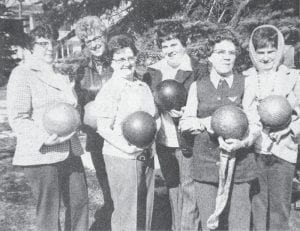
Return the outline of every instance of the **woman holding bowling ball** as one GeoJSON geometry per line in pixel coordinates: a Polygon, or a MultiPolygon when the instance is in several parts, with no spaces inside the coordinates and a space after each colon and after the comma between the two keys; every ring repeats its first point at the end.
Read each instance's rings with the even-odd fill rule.
{"type": "MultiPolygon", "coordinates": [[[[189,199],[193,193],[191,188],[192,180],[189,175],[189,163],[191,160],[192,145],[188,142],[192,141],[192,136],[184,137],[178,129],[178,122],[182,115],[186,101],[182,108],[172,109],[171,110],[167,107],[160,107],[156,99],[162,123],[161,129],[159,130],[156,141],[156,149],[161,171],[169,192],[169,196],[172,218],[172,230],[180,230],[181,222],[182,219],[190,219],[182,215],[182,206],[192,208],[192,205],[189,205],[189,199]]],[[[153,92],[157,92],[158,88],[167,81],[174,80],[178,82],[188,91],[191,84],[197,77],[197,73],[201,68],[197,61],[188,55],[186,51],[187,36],[181,23],[174,21],[168,21],[161,24],[156,31],[156,41],[163,57],[160,61],[149,66],[146,73],[144,74],[143,79],[151,88],[153,92]]],[[[176,100],[181,101],[178,96],[176,100]]]]}
{"type": "MultiPolygon", "coordinates": [[[[151,91],[147,85],[139,80],[135,71],[137,52],[138,52],[132,39],[125,35],[119,35],[111,38],[108,44],[108,52],[110,59],[110,65],[113,70],[112,76],[106,83],[96,97],[95,102],[97,109],[97,131],[104,139],[103,154],[111,196],[114,208],[111,220],[111,229],[116,231],[123,230],[151,230],[152,204],[154,194],[153,159],[149,147],[138,147],[128,142],[125,137],[122,131],[123,122],[133,113],[140,111],[146,112],[152,116],[156,115],[156,109],[151,91]]],[[[143,132],[135,135],[143,136],[143,132]]]]}
{"type": "Polygon", "coordinates": [[[55,54],[54,42],[57,34],[47,25],[41,25],[32,30],[30,33],[31,42],[28,47],[31,51],[31,55],[25,58],[25,62],[20,64],[12,71],[7,88],[7,101],[9,122],[17,137],[17,142],[16,151],[13,160],[13,165],[22,166],[26,177],[32,189],[33,194],[36,200],[36,230],[49,231],[61,230],[61,226],[59,220],[59,212],[61,201],[63,199],[66,209],[65,230],[88,230],[88,198],[86,181],[83,167],[80,156],[83,152],[79,139],[74,132],[62,138],[56,134],[48,134],[43,123],[44,114],[48,107],[54,103],[67,103],[75,107],[77,106],[77,98],[74,94],[68,76],[63,75],[55,72],[52,65],[54,60],[55,54]]]}
{"type": "Polygon", "coordinates": [[[255,143],[255,150],[259,171],[259,181],[258,194],[254,195],[253,200],[253,225],[255,230],[289,230],[289,218],[291,206],[292,184],[297,158],[297,153],[298,145],[296,141],[300,134],[299,108],[300,98],[300,89],[299,70],[291,69],[281,64],[284,51],[284,39],[282,33],[275,27],[271,25],[263,25],[256,28],[252,33],[249,44],[249,51],[253,67],[246,71],[244,73],[248,82],[248,88],[245,92],[246,103],[246,107],[258,106],[260,113],[265,113],[264,110],[268,110],[267,107],[272,108],[280,108],[287,111],[280,102],[262,108],[268,98],[273,95],[285,97],[291,106],[293,112],[290,122],[279,128],[267,127],[261,122],[261,128],[260,136],[255,143]]]}
{"type": "Polygon", "coordinates": [[[208,65],[206,70],[202,70],[201,74],[195,82],[190,86],[186,108],[179,125],[182,131],[186,131],[196,135],[194,142],[193,153],[191,165],[191,176],[193,179],[194,195],[192,198],[194,207],[188,211],[182,211],[190,218],[188,223],[182,223],[182,230],[198,230],[198,226],[201,225],[202,230],[209,230],[213,228],[207,227],[207,223],[210,217],[215,211],[218,189],[220,157],[220,152],[229,154],[235,153],[235,167],[232,178],[233,183],[231,187],[227,204],[227,209],[221,214],[223,219],[220,223],[219,229],[223,229],[222,224],[227,223],[229,230],[250,230],[250,224],[251,210],[250,191],[253,181],[256,177],[256,166],[254,155],[251,151],[250,147],[257,135],[257,126],[251,122],[252,120],[250,110],[246,111],[250,125],[246,137],[239,139],[224,139],[216,135],[211,127],[211,117],[214,112],[221,107],[226,105],[230,105],[242,108],[245,83],[245,78],[239,73],[234,70],[234,65],[238,52],[239,44],[232,32],[226,29],[219,29],[209,37],[206,45],[208,57],[208,65]]]}

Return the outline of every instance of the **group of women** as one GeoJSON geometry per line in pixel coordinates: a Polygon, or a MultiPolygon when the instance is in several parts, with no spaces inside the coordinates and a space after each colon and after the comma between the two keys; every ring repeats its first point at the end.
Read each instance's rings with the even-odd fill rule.
{"type": "Polygon", "coordinates": [[[172,21],[160,25],[156,32],[156,42],[163,56],[161,60],[149,66],[143,76],[138,76],[135,70],[138,51],[132,39],[126,35],[115,35],[106,42],[106,29],[97,17],[89,16],[79,21],[75,31],[89,55],[87,65],[79,71],[73,83],[68,76],[59,73],[53,67],[55,33],[46,25],[36,27],[30,34],[32,41],[30,45],[31,56],[13,70],[7,88],[7,95],[9,122],[17,136],[17,146],[12,164],[22,166],[37,202],[36,224],[38,230],[60,230],[59,212],[61,199],[66,207],[65,230],[89,231],[88,214],[88,196],[84,170],[80,157],[83,151],[76,133],[63,137],[47,133],[43,127],[42,118],[47,105],[57,102],[66,102],[80,109],[84,117],[84,105],[93,99],[97,120],[97,131],[86,126],[82,128],[87,134],[87,150],[91,152],[104,198],[103,211],[110,218],[98,222],[108,223],[105,228],[95,225],[92,230],[108,230],[151,230],[154,202],[154,168],[160,168],[168,190],[172,217],[172,230],[206,230],[215,229],[242,230],[287,230],[291,206],[292,180],[294,175],[300,131],[300,74],[298,70],[288,68],[282,64],[284,41],[282,34],[276,27],[269,25],[258,26],[252,33],[249,43],[249,51],[253,67],[242,73],[237,72],[234,65],[239,53],[239,42],[229,29],[220,28],[209,37],[206,44],[207,52],[207,63],[199,62],[188,55],[186,50],[187,38],[182,24],[172,21]],[[211,114],[223,105],[233,105],[242,108],[250,121],[247,136],[238,139],[224,139],[216,135],[211,127],[211,114]],[[124,118],[136,111],[146,111],[155,118],[158,131],[153,145],[144,149],[128,143],[124,137],[121,128],[124,118]],[[274,131],[262,126],[257,111],[257,105],[268,95],[280,95],[286,97],[293,109],[292,120],[283,129],[274,131]],[[156,106],[152,92],[160,82],[167,79],[173,79],[183,84],[188,92],[187,105],[179,110],[164,110],[156,106]],[[219,170],[224,153],[230,161],[235,160],[230,187],[221,189],[219,170]],[[224,189],[227,193],[225,205],[221,210],[220,199],[224,189]]]}

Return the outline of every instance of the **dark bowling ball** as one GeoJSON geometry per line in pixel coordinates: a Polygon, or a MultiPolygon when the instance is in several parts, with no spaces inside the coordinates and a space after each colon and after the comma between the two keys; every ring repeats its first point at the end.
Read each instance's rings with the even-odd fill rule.
{"type": "Polygon", "coordinates": [[[141,111],[138,111],[131,114],[127,117],[125,119],[122,124],[122,131],[125,138],[129,143],[134,145],[140,148],[144,148],[150,145],[153,141],[155,137],[156,131],[156,123],[154,119],[149,113],[141,111]]]}
{"type": "Polygon", "coordinates": [[[187,91],[182,83],[179,83],[178,81],[169,79],[163,81],[158,84],[154,92],[154,96],[156,104],[162,109],[167,111],[172,109],[179,110],[184,106],[186,105],[187,95],[187,91]]]}
{"type": "Polygon", "coordinates": [[[79,127],[80,123],[80,116],[78,111],[71,104],[65,103],[57,103],[50,105],[45,111],[45,112],[43,116],[43,124],[46,131],[50,134],[56,134],[59,136],[66,136],[70,134],[76,130],[79,127]]]}
{"type": "Polygon", "coordinates": [[[243,137],[246,133],[249,125],[247,117],[243,110],[236,106],[228,105],[227,106],[223,106],[217,109],[213,114],[211,120],[211,126],[213,130],[217,135],[222,137],[225,139],[231,138],[238,139],[242,139],[243,137]]]}
{"type": "Polygon", "coordinates": [[[291,120],[292,112],[292,108],[288,101],[285,97],[277,95],[270,95],[262,100],[258,106],[258,113],[260,117],[260,119],[263,125],[272,129],[279,129],[283,128],[287,126],[291,120]]]}
{"type": "Polygon", "coordinates": [[[97,123],[96,110],[95,103],[96,102],[92,101],[85,105],[84,110],[84,116],[83,120],[84,124],[88,125],[94,129],[96,130],[97,128],[97,123]]]}

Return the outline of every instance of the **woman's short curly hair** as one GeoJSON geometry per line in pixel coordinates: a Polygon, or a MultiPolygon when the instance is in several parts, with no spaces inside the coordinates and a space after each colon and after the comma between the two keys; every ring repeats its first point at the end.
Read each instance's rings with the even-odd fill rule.
{"type": "Polygon", "coordinates": [[[133,39],[130,36],[123,34],[120,35],[112,36],[108,43],[108,51],[109,61],[111,62],[114,53],[121,49],[128,47],[131,49],[135,56],[138,54],[138,51],[135,45],[135,43],[133,39]]]}
{"type": "Polygon", "coordinates": [[[51,25],[47,24],[39,25],[38,25],[32,30],[31,30],[26,38],[26,41],[28,38],[27,48],[31,50],[33,47],[36,39],[39,38],[45,38],[50,40],[53,41],[57,40],[58,36],[58,30],[55,30],[51,25]]]}
{"type": "Polygon", "coordinates": [[[218,29],[218,30],[211,34],[210,35],[208,38],[206,45],[206,53],[208,58],[213,52],[215,45],[220,42],[225,40],[230,41],[234,44],[238,52],[240,48],[239,40],[238,42],[238,40],[232,31],[228,29],[218,29]]]}
{"type": "Polygon", "coordinates": [[[107,32],[107,28],[106,27],[97,16],[87,16],[85,17],[80,19],[76,24],[75,29],[75,33],[78,38],[83,42],[85,42],[86,38],[91,35],[100,36],[106,36],[107,32]]]}
{"type": "Polygon", "coordinates": [[[187,42],[187,38],[183,25],[179,22],[173,21],[169,21],[171,22],[166,22],[162,24],[157,28],[156,33],[156,41],[157,45],[161,50],[162,46],[162,44],[165,40],[166,41],[173,39],[179,39],[182,45],[185,47],[187,42]]]}

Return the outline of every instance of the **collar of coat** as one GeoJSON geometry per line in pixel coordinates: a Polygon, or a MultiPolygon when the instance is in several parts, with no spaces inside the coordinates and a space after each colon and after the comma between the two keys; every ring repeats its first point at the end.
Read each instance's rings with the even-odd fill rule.
{"type": "Polygon", "coordinates": [[[33,71],[37,73],[36,74],[35,76],[43,82],[48,85],[59,90],[64,90],[70,83],[69,77],[67,75],[63,75],[59,73],[53,71],[49,72],[46,72],[44,68],[36,63],[32,61],[33,62],[29,62],[25,63],[26,66],[33,71]]]}

